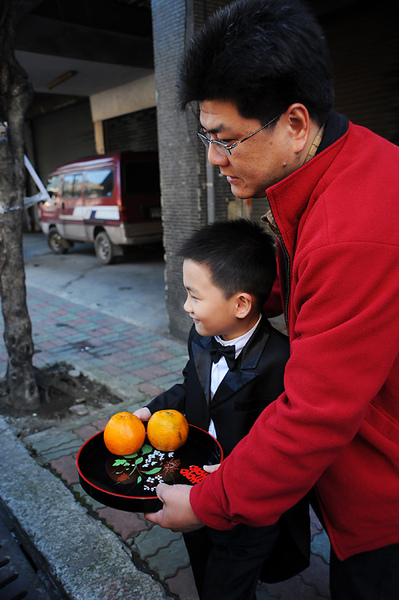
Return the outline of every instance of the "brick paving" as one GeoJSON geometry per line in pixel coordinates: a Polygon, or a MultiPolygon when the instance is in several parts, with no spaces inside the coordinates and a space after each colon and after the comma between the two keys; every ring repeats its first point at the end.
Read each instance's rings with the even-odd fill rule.
{"type": "MultiPolygon", "coordinates": [[[[35,346],[34,365],[39,368],[61,362],[65,362],[98,382],[107,386],[113,394],[122,399],[117,410],[134,410],[145,403],[151,397],[163,391],[181,380],[181,371],[187,359],[185,344],[100,312],[44,292],[29,286],[27,296],[35,346]]],[[[75,462],[78,451],[84,441],[103,429],[109,417],[115,413],[115,405],[111,404],[91,413],[79,416],[44,431],[27,436],[22,440],[34,453],[40,464],[49,468],[60,477],[77,500],[85,504],[94,518],[99,519],[122,539],[137,565],[144,565],[181,600],[198,600],[188,559],[181,534],[165,530],[146,521],[141,513],[131,513],[106,507],[89,497],[80,486],[75,462]]],[[[312,530],[312,558],[310,567],[289,581],[271,585],[259,583],[257,593],[258,600],[329,600],[328,577],[329,542],[315,515],[311,512],[312,530]]],[[[7,358],[3,342],[0,342],[0,357],[4,375],[7,358]]]]}

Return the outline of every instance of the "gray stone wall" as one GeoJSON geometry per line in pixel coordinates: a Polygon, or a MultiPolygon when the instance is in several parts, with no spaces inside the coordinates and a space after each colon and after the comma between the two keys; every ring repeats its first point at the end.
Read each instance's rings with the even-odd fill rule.
{"type": "MultiPolygon", "coordinates": [[[[196,134],[199,127],[197,119],[191,111],[181,114],[177,109],[175,84],[177,69],[186,44],[193,32],[218,7],[229,2],[204,2],[200,0],[152,0],[154,51],[157,101],[158,143],[160,159],[162,206],[166,268],[165,275],[166,299],[170,334],[185,340],[192,320],[184,313],[183,306],[186,296],[182,282],[182,261],[178,254],[182,241],[190,235],[193,230],[206,224],[212,218],[208,212],[207,181],[205,148],[196,134]]],[[[228,201],[233,199],[229,187],[224,179],[214,169],[215,210],[214,218],[218,220],[227,219],[228,209],[228,201]]]]}

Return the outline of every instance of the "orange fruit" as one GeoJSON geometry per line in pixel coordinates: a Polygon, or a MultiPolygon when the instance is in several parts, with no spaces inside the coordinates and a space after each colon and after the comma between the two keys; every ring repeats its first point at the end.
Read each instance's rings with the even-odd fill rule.
{"type": "Polygon", "coordinates": [[[121,455],[126,455],[131,454],[140,449],[144,442],[145,438],[145,427],[141,420],[136,416],[126,411],[117,413],[110,418],[104,430],[104,442],[107,448],[112,454],[121,455]]]}
{"type": "Polygon", "coordinates": [[[183,414],[173,409],[157,410],[150,418],[147,425],[147,437],[152,446],[161,451],[173,451],[181,447],[187,440],[189,430],[189,426],[187,421],[183,414]]]}

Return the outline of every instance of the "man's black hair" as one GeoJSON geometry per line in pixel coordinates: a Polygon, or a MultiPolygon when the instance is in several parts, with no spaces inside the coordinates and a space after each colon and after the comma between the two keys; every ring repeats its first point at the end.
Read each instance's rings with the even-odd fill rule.
{"type": "Polygon", "coordinates": [[[245,219],[215,222],[195,231],[192,235],[183,245],[179,253],[184,259],[190,259],[209,268],[213,283],[222,290],[227,299],[239,292],[244,292],[252,294],[260,310],[270,294],[276,275],[276,259],[274,238],[258,225],[245,219]]]}
{"type": "Polygon", "coordinates": [[[299,0],[237,0],[215,13],[195,35],[183,58],[178,75],[178,103],[183,111],[191,101],[222,100],[233,102],[243,118],[255,118],[264,123],[287,110],[292,103],[301,103],[306,106],[312,119],[322,126],[332,109],[334,101],[333,79],[327,45],[321,28],[306,6],[299,0]]]}

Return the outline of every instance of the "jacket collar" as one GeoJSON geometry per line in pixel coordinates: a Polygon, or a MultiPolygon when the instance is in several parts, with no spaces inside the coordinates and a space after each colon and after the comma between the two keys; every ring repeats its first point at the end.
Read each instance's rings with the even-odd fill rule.
{"type": "MultiPolygon", "coordinates": [[[[218,404],[235,393],[255,377],[257,376],[256,368],[271,331],[271,326],[266,317],[262,316],[260,323],[252,336],[238,357],[236,366],[234,370],[228,372],[222,381],[213,399],[213,404],[218,404]]],[[[210,351],[212,347],[211,342],[212,338],[201,336],[195,333],[193,337],[192,346],[193,358],[198,377],[205,395],[208,405],[210,402],[210,387],[211,365],[210,351]]]]}
{"type": "MultiPolygon", "coordinates": [[[[267,318],[262,315],[259,324],[237,359],[237,366],[241,369],[252,369],[256,368],[258,362],[271,330],[271,326],[267,318]]],[[[208,354],[212,348],[212,337],[206,337],[195,334],[193,340],[194,352],[205,350],[208,354]]]]}
{"type": "Polygon", "coordinates": [[[263,220],[270,220],[271,227],[278,237],[280,242],[291,257],[293,253],[299,224],[302,215],[311,204],[318,196],[319,185],[323,185],[322,180],[324,174],[344,144],[346,139],[349,123],[346,117],[333,112],[326,124],[324,134],[315,157],[306,163],[281,181],[266,190],[267,198],[272,213],[262,216],[263,220]]]}

